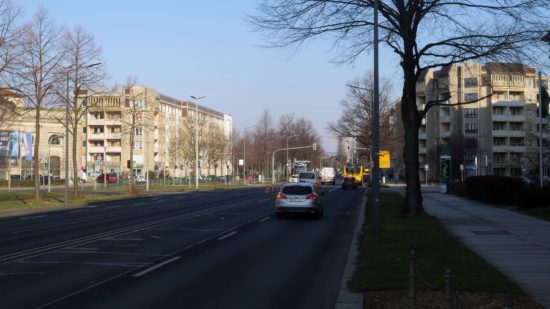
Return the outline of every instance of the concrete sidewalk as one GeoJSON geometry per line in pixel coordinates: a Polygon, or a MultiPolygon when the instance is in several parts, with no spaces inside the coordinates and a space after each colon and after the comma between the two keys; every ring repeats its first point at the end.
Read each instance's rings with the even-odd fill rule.
{"type": "MultiPolygon", "coordinates": [[[[427,212],[435,217],[464,244],[506,275],[520,286],[530,295],[547,308],[550,308],[550,222],[544,221],[508,210],[491,206],[471,200],[452,195],[439,193],[438,189],[427,187],[423,188],[424,207],[427,212]]],[[[392,188],[402,192],[405,188],[392,188]]]]}

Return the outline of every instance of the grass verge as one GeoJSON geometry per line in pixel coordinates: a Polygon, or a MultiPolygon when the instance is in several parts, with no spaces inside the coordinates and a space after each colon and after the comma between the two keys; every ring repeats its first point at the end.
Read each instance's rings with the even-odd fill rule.
{"type": "MultiPolygon", "coordinates": [[[[443,283],[443,275],[446,268],[452,268],[452,284],[455,290],[473,292],[493,292],[517,294],[524,294],[522,289],[462,244],[442,227],[436,219],[424,214],[412,217],[401,213],[401,207],[403,203],[403,198],[398,192],[381,192],[381,212],[382,224],[381,234],[378,239],[373,235],[372,230],[370,207],[367,208],[362,238],[360,244],[357,269],[353,277],[348,283],[351,290],[355,292],[360,292],[382,290],[401,290],[407,288],[408,276],[409,254],[411,250],[415,250],[418,270],[421,277],[434,285],[439,285],[443,283]]],[[[417,279],[417,285],[419,289],[427,288],[417,279]]]]}
{"type": "Polygon", "coordinates": [[[535,217],[543,220],[550,221],[550,206],[545,206],[547,207],[540,207],[536,208],[524,209],[520,211],[521,213],[535,217]]]}

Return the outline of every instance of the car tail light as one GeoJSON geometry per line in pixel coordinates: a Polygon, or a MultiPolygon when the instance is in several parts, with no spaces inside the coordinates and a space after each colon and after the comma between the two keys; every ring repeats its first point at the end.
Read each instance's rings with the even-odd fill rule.
{"type": "Polygon", "coordinates": [[[287,198],[284,194],[280,194],[280,193],[276,195],[276,199],[287,199],[287,198]]]}
{"type": "Polygon", "coordinates": [[[305,199],[312,200],[316,200],[319,198],[315,195],[314,194],[307,196],[307,198],[305,199]]]}

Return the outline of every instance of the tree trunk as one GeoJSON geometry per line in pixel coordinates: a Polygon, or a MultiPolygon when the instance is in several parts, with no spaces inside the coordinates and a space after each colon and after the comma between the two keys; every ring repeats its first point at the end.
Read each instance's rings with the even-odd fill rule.
{"type": "MultiPolygon", "coordinates": [[[[78,173],[77,150],[78,145],[77,140],[78,142],[78,123],[77,118],[78,110],[76,110],[73,114],[74,119],[72,120],[74,121],[72,126],[73,134],[72,138],[73,142],[72,147],[72,151],[73,173],[73,199],[77,199],[78,197],[78,186],[79,182],[78,173]]],[[[103,158],[103,166],[105,166],[105,158],[103,158]]]]}
{"type": "Polygon", "coordinates": [[[413,215],[420,214],[423,210],[421,189],[419,175],[419,157],[418,153],[419,149],[418,135],[421,119],[416,102],[416,79],[414,61],[406,58],[402,64],[404,72],[404,81],[401,112],[405,134],[404,156],[406,177],[406,199],[403,212],[413,215]]]}
{"type": "Polygon", "coordinates": [[[40,199],[40,188],[39,165],[39,157],[40,131],[40,108],[38,103],[36,108],[35,123],[35,129],[34,148],[32,160],[33,172],[34,177],[35,197],[35,202],[39,203],[40,199]]]}

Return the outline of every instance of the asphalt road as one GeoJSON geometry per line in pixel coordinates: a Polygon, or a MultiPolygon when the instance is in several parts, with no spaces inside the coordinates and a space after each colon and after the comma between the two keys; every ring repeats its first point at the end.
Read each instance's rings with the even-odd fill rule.
{"type": "Polygon", "coordinates": [[[0,219],[0,296],[3,308],[31,308],[40,307],[81,308],[333,308],[364,190],[342,190],[336,187],[324,187],[325,216],[321,219],[293,216],[279,220],[274,216],[273,196],[264,194],[263,188],[223,191],[174,194],[129,200],[100,203],[91,206],[64,211],[38,213],[0,219]]]}

